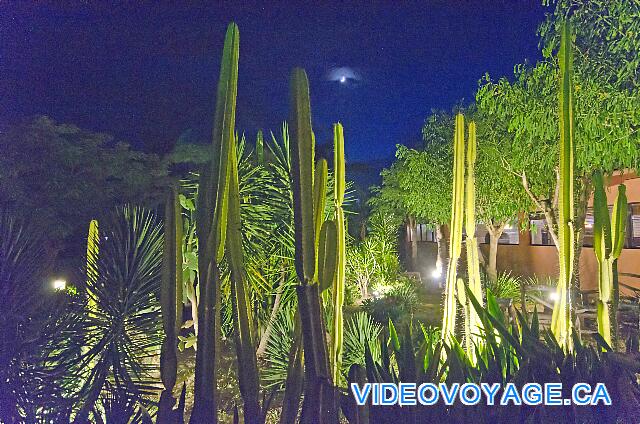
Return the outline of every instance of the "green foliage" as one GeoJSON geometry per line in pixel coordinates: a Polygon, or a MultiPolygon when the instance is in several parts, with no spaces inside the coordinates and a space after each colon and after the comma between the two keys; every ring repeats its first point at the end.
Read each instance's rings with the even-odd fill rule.
{"type": "Polygon", "coordinates": [[[8,211],[0,209],[0,308],[3,312],[0,317],[0,422],[36,422],[41,419],[56,422],[68,421],[71,403],[63,397],[64,392],[60,382],[47,362],[46,347],[56,336],[54,323],[49,320],[50,315],[56,316],[61,302],[66,297],[64,293],[55,293],[43,266],[47,262],[39,231],[22,220],[11,215],[8,211]]]}
{"type": "Polygon", "coordinates": [[[521,287],[524,283],[520,277],[513,275],[509,272],[500,273],[494,281],[488,278],[485,279],[485,284],[486,290],[491,292],[496,298],[505,299],[511,299],[516,300],[520,299],[521,293],[521,287]]]}
{"type": "Polygon", "coordinates": [[[347,373],[353,364],[357,364],[361,366],[366,366],[365,357],[365,352],[368,350],[374,361],[380,361],[380,346],[378,338],[382,330],[382,326],[374,321],[372,317],[364,311],[356,312],[347,322],[344,331],[344,351],[342,365],[342,372],[347,373]]]}
{"type": "MultiPolygon", "coordinates": [[[[364,374],[369,383],[391,382],[432,383],[499,383],[502,387],[511,382],[520,390],[524,384],[534,381],[563,383],[563,387],[572,387],[576,382],[605,383],[612,399],[626,399],[605,408],[598,405],[578,408],[541,406],[529,409],[526,405],[503,407],[480,405],[472,407],[456,402],[449,407],[441,401],[427,408],[422,406],[368,406],[370,422],[391,422],[409,419],[415,422],[558,422],[563,423],[637,421],[640,397],[636,394],[639,387],[634,374],[640,370],[640,362],[632,356],[625,356],[612,352],[601,353],[596,347],[583,344],[574,332],[574,352],[566,352],[549,331],[541,331],[536,313],[530,316],[516,312],[518,322],[510,322],[501,310],[491,292],[487,296],[487,306],[482,308],[468,289],[467,293],[483,324],[482,343],[474,350],[479,360],[474,364],[454,337],[449,345],[444,344],[439,336],[423,327],[421,335],[407,327],[397,333],[393,324],[389,324],[390,340],[380,341],[381,359],[376,361],[366,350],[364,374]]],[[[344,399],[343,413],[350,422],[356,422],[356,407],[352,399],[344,399]]],[[[350,382],[354,382],[355,372],[350,372],[350,382]]]]}
{"type": "Polygon", "coordinates": [[[370,314],[376,322],[385,323],[390,319],[396,322],[407,321],[411,316],[418,302],[418,298],[414,279],[410,278],[400,278],[397,285],[392,288],[389,292],[378,294],[378,296],[364,300],[362,306],[363,310],[370,314]]]}
{"type": "Polygon", "coordinates": [[[71,396],[79,407],[76,419],[80,421],[97,412],[97,402],[107,388],[107,381],[118,381],[118,388],[147,405],[152,397],[156,398],[155,379],[158,371],[156,359],[162,342],[160,307],[158,300],[160,290],[163,241],[162,224],[151,211],[134,207],[125,207],[117,209],[101,220],[101,235],[95,278],[84,278],[87,282],[86,301],[81,297],[72,298],[64,317],[57,323],[56,333],[60,338],[50,345],[50,360],[66,373],[71,396]]]}

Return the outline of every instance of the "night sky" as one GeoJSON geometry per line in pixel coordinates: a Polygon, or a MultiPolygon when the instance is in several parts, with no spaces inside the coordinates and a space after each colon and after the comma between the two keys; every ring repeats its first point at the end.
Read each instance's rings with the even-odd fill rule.
{"type": "Polygon", "coordinates": [[[401,6],[395,2],[378,3],[375,7],[360,5],[311,6],[283,2],[278,5],[234,5],[230,3],[193,6],[157,6],[87,5],[68,7],[2,3],[0,15],[0,123],[6,124],[26,116],[42,114],[92,130],[109,133],[142,149],[164,153],[186,132],[192,140],[208,140],[214,105],[214,96],[225,29],[228,22],[234,19],[240,27],[240,61],[237,115],[237,128],[253,140],[257,129],[278,130],[288,115],[290,69],[302,65],[309,73],[314,127],[319,143],[330,140],[331,123],[340,120],[344,124],[347,158],[351,162],[391,159],[397,143],[413,144],[419,138],[421,125],[432,108],[450,108],[461,100],[470,102],[479,79],[487,71],[494,77],[512,75],[513,65],[528,59],[533,62],[540,57],[536,29],[545,12],[540,0],[470,1],[424,1],[401,6]]]}

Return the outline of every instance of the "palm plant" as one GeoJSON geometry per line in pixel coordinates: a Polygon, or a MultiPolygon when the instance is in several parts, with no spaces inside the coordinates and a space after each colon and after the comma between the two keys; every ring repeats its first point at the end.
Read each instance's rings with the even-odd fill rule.
{"type": "Polygon", "coordinates": [[[103,412],[98,399],[112,387],[143,403],[156,394],[157,389],[154,375],[157,371],[157,357],[162,343],[159,297],[162,262],[163,235],[161,222],[153,212],[137,207],[125,206],[114,211],[101,221],[101,236],[98,257],[87,261],[89,268],[85,272],[95,277],[87,278],[86,299],[79,297],[72,302],[65,320],[58,327],[60,338],[67,341],[55,347],[58,366],[67,370],[70,381],[81,382],[80,386],[73,394],[80,406],[75,418],[77,422],[86,422],[92,414],[97,421],[103,412]]]}
{"type": "Polygon", "coordinates": [[[0,422],[34,422],[41,420],[60,422],[67,420],[70,412],[70,402],[64,399],[58,374],[52,373],[44,347],[49,341],[46,337],[50,332],[58,314],[57,307],[64,305],[64,294],[55,292],[44,284],[46,258],[41,240],[29,225],[15,218],[7,210],[0,210],[0,312],[0,396],[0,422]]]}

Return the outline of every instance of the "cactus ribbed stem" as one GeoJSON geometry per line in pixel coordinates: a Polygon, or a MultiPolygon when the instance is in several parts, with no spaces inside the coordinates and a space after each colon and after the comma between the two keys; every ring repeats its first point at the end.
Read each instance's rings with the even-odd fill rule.
{"type": "Polygon", "coordinates": [[[339,384],[342,378],[340,373],[342,360],[343,330],[343,310],[345,286],[346,258],[346,243],[344,211],[342,206],[344,199],[346,184],[344,149],[344,139],[342,124],[338,123],[334,125],[334,174],[335,178],[334,191],[334,197],[335,219],[337,235],[336,246],[337,253],[336,268],[332,296],[333,294],[333,328],[331,333],[332,339],[332,348],[330,361],[332,368],[332,378],[335,385],[339,384]]]}
{"type": "Polygon", "coordinates": [[[568,350],[572,349],[571,344],[572,320],[570,314],[570,306],[571,302],[569,290],[573,276],[573,263],[575,236],[574,221],[574,176],[575,154],[573,100],[573,63],[570,26],[568,21],[564,24],[561,45],[558,57],[560,69],[559,103],[560,155],[560,166],[558,218],[559,276],[551,324],[551,330],[561,346],[568,350]]]}
{"type": "MultiPolygon", "coordinates": [[[[475,215],[475,166],[477,145],[476,136],[476,126],[475,122],[470,122],[468,128],[467,161],[466,184],[465,214],[466,248],[468,276],[468,285],[471,292],[481,306],[483,304],[482,287],[480,276],[480,269],[478,247],[478,243],[475,233],[476,226],[475,215]]],[[[465,310],[465,315],[469,321],[465,328],[466,332],[465,345],[468,356],[473,361],[475,361],[474,349],[474,344],[480,343],[482,326],[481,321],[476,310],[469,301],[463,303],[465,310]]]]}
{"type": "Polygon", "coordinates": [[[450,250],[445,289],[442,335],[443,340],[448,343],[455,334],[456,302],[457,270],[457,265],[461,252],[464,199],[464,158],[465,154],[464,149],[464,119],[463,115],[459,113],[455,119],[455,127],[453,151],[454,155],[453,170],[453,194],[452,209],[450,229],[450,250]]]}
{"type": "Polygon", "coordinates": [[[175,402],[172,393],[177,377],[177,339],[182,323],[182,231],[183,227],[180,204],[177,190],[174,186],[169,193],[165,206],[163,264],[162,281],[160,298],[164,335],[164,339],[162,344],[160,362],[161,378],[164,388],[161,395],[158,407],[158,424],[176,422],[175,412],[173,406],[175,402]]]}
{"type": "Polygon", "coordinates": [[[228,149],[234,141],[239,49],[239,32],[236,24],[232,23],[228,26],[225,38],[217,96],[212,141],[212,160],[209,166],[205,166],[200,178],[197,225],[199,241],[198,273],[199,277],[198,330],[194,392],[194,405],[190,422],[193,424],[217,422],[217,356],[220,337],[220,275],[218,264],[224,253],[227,219],[227,202],[228,198],[227,181],[229,176],[228,167],[228,149]]]}

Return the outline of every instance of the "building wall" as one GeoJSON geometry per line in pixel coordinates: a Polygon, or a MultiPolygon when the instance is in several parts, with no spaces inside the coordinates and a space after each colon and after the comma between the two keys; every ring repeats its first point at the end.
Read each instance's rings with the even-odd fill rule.
{"type": "MultiPolygon", "coordinates": [[[[528,230],[520,232],[520,241],[518,245],[506,245],[501,243],[498,247],[497,266],[499,272],[509,271],[513,274],[525,277],[532,276],[557,278],[559,269],[557,251],[555,246],[547,246],[531,245],[531,235],[528,230]]],[[[627,196],[629,203],[640,202],[640,178],[631,173],[626,175],[610,177],[607,193],[608,204],[613,205],[618,191],[618,184],[624,182],[627,189],[627,196]]],[[[580,262],[580,277],[582,290],[597,290],[597,262],[593,248],[589,247],[583,247],[580,262]]],[[[640,274],[640,248],[627,248],[622,251],[618,264],[618,272],[640,274]]],[[[420,260],[419,272],[432,269],[435,263],[435,243],[427,242],[420,242],[418,252],[420,260]]],[[[630,286],[640,289],[640,279],[621,276],[620,281],[630,286]]],[[[481,244],[480,247],[486,259],[488,253],[488,244],[481,244]]],[[[628,290],[621,288],[621,294],[628,294],[628,290]]],[[[591,199],[588,206],[592,206],[591,199]]]]}

